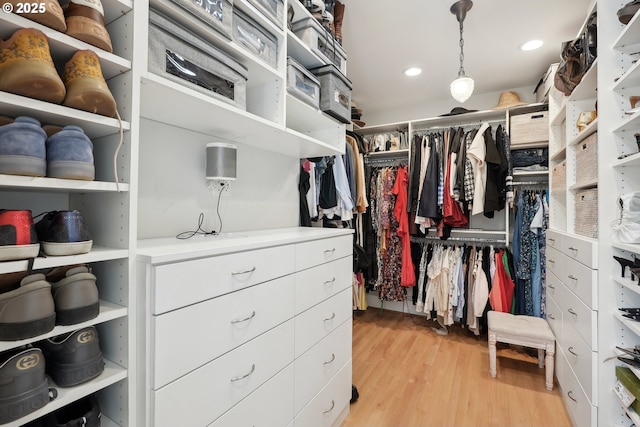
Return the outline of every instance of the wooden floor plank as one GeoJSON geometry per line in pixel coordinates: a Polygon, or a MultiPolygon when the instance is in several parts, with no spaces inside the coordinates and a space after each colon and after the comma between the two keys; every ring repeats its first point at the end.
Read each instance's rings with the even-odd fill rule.
{"type": "Polygon", "coordinates": [[[420,317],[388,310],[369,309],[355,314],[353,322],[353,383],[357,386],[360,398],[350,406],[350,413],[341,427],[474,427],[500,427],[504,426],[539,427],[571,427],[558,386],[552,391],[546,391],[544,369],[538,368],[535,353],[523,348],[498,345],[498,376],[494,380],[489,373],[489,359],[486,335],[478,338],[459,326],[451,327],[447,336],[438,334],[432,329],[433,323],[420,317]]]}

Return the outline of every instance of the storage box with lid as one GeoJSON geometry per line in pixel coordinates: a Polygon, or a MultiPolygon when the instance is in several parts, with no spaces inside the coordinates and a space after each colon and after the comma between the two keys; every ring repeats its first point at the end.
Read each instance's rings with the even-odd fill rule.
{"type": "Polygon", "coordinates": [[[252,4],[269,19],[276,24],[279,28],[283,28],[283,22],[284,4],[283,0],[247,0],[252,4]]]}
{"type": "Polygon", "coordinates": [[[277,68],[278,42],[275,36],[270,33],[252,19],[237,8],[234,8],[232,30],[232,39],[239,45],[251,53],[264,61],[273,68],[277,68]]]}
{"type": "Polygon", "coordinates": [[[293,23],[293,32],[299,38],[317,55],[327,63],[334,63],[342,73],[346,75],[346,64],[347,56],[346,52],[343,48],[335,39],[332,34],[319,23],[316,19],[311,17],[293,23]]]}
{"type": "Polygon", "coordinates": [[[575,233],[581,235],[592,238],[597,238],[598,234],[598,188],[589,188],[591,189],[580,190],[575,193],[574,225],[575,233]]]}
{"type": "Polygon", "coordinates": [[[246,111],[246,90],[248,73],[247,69],[225,53],[195,36],[172,20],[152,9],[149,13],[150,24],[149,31],[149,46],[148,65],[149,71],[163,77],[240,108],[246,111]]]}
{"type": "Polygon", "coordinates": [[[351,95],[352,83],[340,71],[334,64],[328,64],[327,65],[310,70],[320,81],[320,109],[329,115],[344,123],[351,123],[351,95]]]}
{"type": "Polygon", "coordinates": [[[512,115],[510,118],[510,128],[511,148],[538,147],[548,145],[549,137],[549,122],[548,111],[532,112],[534,113],[512,115]]]}
{"type": "Polygon", "coordinates": [[[320,108],[320,82],[313,74],[292,58],[288,56],[287,61],[287,92],[299,99],[318,109],[320,108]]]}
{"type": "Polygon", "coordinates": [[[554,192],[564,192],[566,189],[566,160],[563,160],[562,162],[556,165],[552,168],[551,175],[551,190],[554,192]]]}
{"type": "Polygon", "coordinates": [[[231,39],[232,33],[233,0],[155,0],[152,7],[157,9],[172,19],[184,25],[189,25],[187,21],[192,16],[206,24],[205,28],[212,28],[225,37],[231,39]]]}
{"type": "Polygon", "coordinates": [[[549,96],[549,92],[554,83],[554,79],[557,68],[560,63],[552,63],[549,67],[545,73],[544,73],[535,90],[536,98],[536,102],[543,103],[547,101],[549,96]]]}
{"type": "Polygon", "coordinates": [[[593,184],[597,182],[598,174],[597,147],[597,132],[592,134],[583,140],[576,144],[575,152],[576,160],[576,185],[582,185],[593,184]]]}

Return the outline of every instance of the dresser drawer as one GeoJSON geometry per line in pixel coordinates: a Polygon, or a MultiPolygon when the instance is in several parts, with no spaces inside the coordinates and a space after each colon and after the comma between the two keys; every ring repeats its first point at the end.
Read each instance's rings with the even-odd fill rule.
{"type": "Polygon", "coordinates": [[[298,314],[323,301],[341,291],[352,286],[352,256],[348,256],[340,259],[301,271],[296,274],[295,299],[295,313],[298,314]]]}
{"type": "Polygon", "coordinates": [[[546,232],[546,243],[548,248],[551,247],[556,248],[554,249],[562,250],[562,243],[563,235],[553,230],[548,229],[546,232]]]}
{"type": "Polygon", "coordinates": [[[587,427],[597,427],[597,407],[591,405],[588,399],[584,393],[565,358],[561,353],[561,357],[556,358],[557,363],[558,379],[561,385],[561,390],[565,406],[574,426],[587,427]]]}
{"type": "Polygon", "coordinates": [[[563,342],[564,338],[562,326],[562,321],[563,315],[562,311],[560,307],[556,302],[554,298],[547,297],[546,302],[546,312],[547,320],[556,338],[557,345],[563,342]]]}
{"type": "MultiPolygon", "coordinates": [[[[261,335],[255,339],[165,386],[159,390],[151,392],[152,400],[152,412],[154,419],[151,424],[155,427],[198,426],[206,426],[214,421],[225,412],[287,366],[293,362],[293,321],[291,320],[261,335]]],[[[189,352],[193,350],[187,346],[182,348],[182,352],[189,352]]]]}
{"type": "Polygon", "coordinates": [[[154,280],[151,291],[152,314],[159,314],[241,289],[279,277],[291,274],[295,271],[295,245],[285,245],[270,248],[199,259],[177,263],[160,265],[154,268],[154,280]]]}
{"type": "Polygon", "coordinates": [[[294,398],[294,368],[292,363],[224,414],[208,427],[241,427],[245,426],[260,427],[286,426],[294,420],[293,402],[294,398]]]}
{"type": "Polygon", "coordinates": [[[336,425],[341,415],[345,415],[345,411],[348,411],[351,397],[352,373],[352,364],[350,360],[338,373],[314,398],[295,418],[295,427],[328,427],[336,425]]]}
{"type": "Polygon", "coordinates": [[[352,320],[348,320],[319,342],[295,361],[295,401],[294,408],[297,415],[306,405],[335,375],[351,358],[352,336],[352,320]]]}
{"type": "MultiPolygon", "coordinates": [[[[584,340],[591,350],[597,351],[597,312],[593,311],[582,302],[578,297],[565,287],[563,290],[562,300],[563,320],[563,331],[567,331],[567,325],[572,326],[584,340]]],[[[566,339],[567,336],[562,337],[566,339]]]]}
{"type": "Polygon", "coordinates": [[[561,306],[561,301],[563,292],[562,287],[563,289],[564,285],[560,279],[553,273],[547,271],[546,280],[546,291],[547,299],[552,297],[558,306],[561,306]]]}
{"type": "Polygon", "coordinates": [[[347,256],[352,255],[353,251],[353,235],[342,236],[322,239],[296,244],[295,252],[296,250],[295,261],[296,271],[302,270],[347,256]]]}
{"type": "Polygon", "coordinates": [[[569,257],[574,259],[590,268],[594,269],[598,269],[597,260],[597,242],[593,240],[573,235],[564,235],[562,239],[562,252],[569,257]]]}
{"type": "Polygon", "coordinates": [[[232,293],[152,318],[152,331],[151,356],[154,360],[152,388],[157,389],[253,338],[293,317],[294,295],[294,276],[290,275],[232,293]]]}
{"type": "Polygon", "coordinates": [[[591,350],[577,332],[571,325],[566,325],[564,344],[562,345],[566,359],[590,403],[597,406],[597,353],[591,351],[591,350]]]}
{"type": "Polygon", "coordinates": [[[297,358],[323,338],[329,334],[344,322],[352,317],[352,291],[350,288],[344,290],[330,298],[295,317],[295,356],[297,358]]]}
{"type": "Polygon", "coordinates": [[[568,289],[575,293],[590,309],[597,310],[597,270],[593,270],[586,266],[572,259],[565,257],[566,262],[564,268],[564,277],[560,276],[568,289]]]}
{"type": "Polygon", "coordinates": [[[568,259],[560,251],[553,248],[549,247],[546,252],[546,260],[547,270],[555,274],[558,278],[562,278],[564,281],[564,265],[568,259]]]}

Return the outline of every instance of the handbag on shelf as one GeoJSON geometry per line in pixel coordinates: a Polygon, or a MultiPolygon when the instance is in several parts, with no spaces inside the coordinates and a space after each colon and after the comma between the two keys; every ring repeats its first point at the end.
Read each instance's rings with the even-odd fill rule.
{"type": "Polygon", "coordinates": [[[561,61],[554,77],[554,86],[565,95],[569,96],[580,82],[595,60],[597,56],[597,16],[594,12],[587,21],[584,32],[576,39],[564,42],[561,49],[561,61]]]}
{"type": "Polygon", "coordinates": [[[615,237],[618,242],[625,243],[640,243],[640,192],[636,191],[621,195],[618,199],[618,204],[620,212],[619,218],[614,221],[611,225],[615,237]]]}

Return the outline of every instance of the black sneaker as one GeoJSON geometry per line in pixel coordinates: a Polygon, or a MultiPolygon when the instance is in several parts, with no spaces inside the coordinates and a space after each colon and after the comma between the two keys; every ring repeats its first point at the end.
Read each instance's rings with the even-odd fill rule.
{"type": "Polygon", "coordinates": [[[22,347],[21,348],[0,354],[0,424],[5,424],[20,418],[45,406],[51,399],[49,392],[49,387],[45,373],[45,359],[41,349],[22,347]]]}
{"type": "Polygon", "coordinates": [[[92,240],[82,212],[77,210],[69,211],[55,211],[47,212],[36,224],[36,230],[38,238],[42,245],[42,249],[46,255],[55,256],[74,255],[87,253],[91,250],[92,244],[92,240]]]}
{"type": "Polygon", "coordinates": [[[35,345],[41,348],[46,358],[46,371],[57,385],[63,387],[74,386],[88,381],[100,375],[104,369],[104,362],[100,347],[97,329],[93,325],[73,332],[53,337],[39,342],[35,345]]]}
{"type": "Polygon", "coordinates": [[[99,427],[101,424],[101,410],[97,399],[95,395],[91,395],[74,402],[48,415],[43,426],[50,427],[99,427]]]}
{"type": "Polygon", "coordinates": [[[46,274],[47,281],[51,284],[51,290],[55,305],[56,319],[56,324],[61,325],[71,325],[80,323],[97,317],[99,313],[99,300],[98,289],[96,285],[96,277],[90,271],[86,265],[73,265],[55,268],[46,274]]]}

